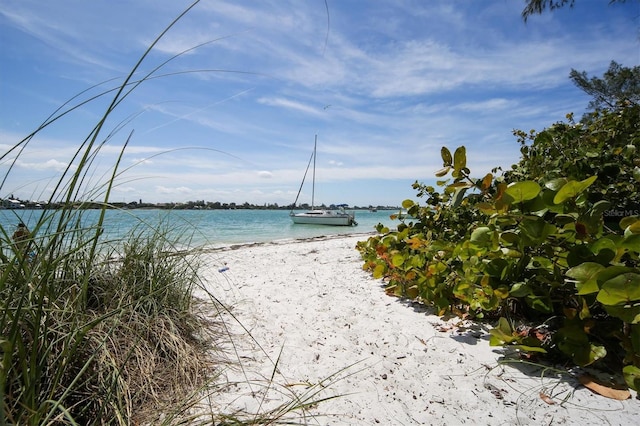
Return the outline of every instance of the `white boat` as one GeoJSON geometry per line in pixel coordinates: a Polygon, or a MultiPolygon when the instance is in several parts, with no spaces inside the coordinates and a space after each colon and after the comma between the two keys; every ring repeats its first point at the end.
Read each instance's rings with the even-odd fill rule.
{"type": "Polygon", "coordinates": [[[315,209],[300,213],[290,213],[294,224],[307,224],[328,225],[347,226],[358,225],[355,221],[355,215],[342,210],[337,210],[315,209]]]}
{"type": "Polygon", "coordinates": [[[324,209],[316,209],[314,204],[315,188],[315,170],[316,160],[317,134],[314,143],[314,149],[308,164],[299,192],[293,205],[294,209],[296,204],[304,183],[312,159],[313,161],[312,198],[312,203],[311,210],[305,212],[295,213],[291,209],[290,216],[294,224],[310,224],[321,225],[350,226],[357,225],[354,213],[349,213],[345,211],[345,205],[339,205],[338,210],[324,209]]]}

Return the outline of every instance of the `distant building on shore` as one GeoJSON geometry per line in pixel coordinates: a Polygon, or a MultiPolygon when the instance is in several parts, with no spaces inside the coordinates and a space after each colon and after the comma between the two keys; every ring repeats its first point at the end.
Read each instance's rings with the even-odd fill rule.
{"type": "Polygon", "coordinates": [[[3,199],[1,203],[2,208],[7,209],[24,209],[26,206],[19,200],[11,198],[7,198],[9,199],[3,199]]]}

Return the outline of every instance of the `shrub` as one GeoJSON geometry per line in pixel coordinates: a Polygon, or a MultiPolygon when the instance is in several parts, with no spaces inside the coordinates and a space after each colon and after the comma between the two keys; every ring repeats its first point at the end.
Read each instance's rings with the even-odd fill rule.
{"type": "MultiPolygon", "coordinates": [[[[194,315],[191,308],[193,287],[197,284],[197,263],[185,253],[176,252],[172,243],[154,229],[147,237],[142,231],[108,249],[103,249],[90,256],[91,239],[85,239],[88,229],[76,228],[67,231],[56,248],[53,235],[34,236],[30,244],[39,246],[35,256],[28,257],[8,244],[3,247],[5,261],[2,265],[0,283],[0,325],[2,356],[0,387],[3,397],[2,423],[21,424],[71,423],[88,424],[124,424],[164,411],[177,395],[185,395],[203,385],[214,374],[211,344],[216,328],[203,318],[194,315]]],[[[48,224],[40,221],[37,228],[42,229],[48,224]]],[[[60,215],[46,215],[50,220],[60,215]]]]}
{"type": "Polygon", "coordinates": [[[450,174],[452,179],[437,182],[444,189],[441,194],[432,187],[414,183],[420,197],[427,197],[424,207],[411,200],[403,201],[410,217],[392,231],[379,225],[379,234],[358,245],[367,269],[376,277],[386,279],[388,293],[421,301],[434,306],[441,315],[448,312],[476,318],[500,318],[497,327],[491,331],[491,344],[510,345],[529,355],[542,354],[552,359],[570,359],[574,364],[623,368],[628,385],[640,390],[640,215],[632,214],[618,221],[619,232],[606,226],[603,217],[611,209],[612,203],[635,202],[640,173],[637,149],[640,139],[637,105],[619,111],[603,112],[588,123],[557,124],[539,134],[519,132],[523,155],[521,162],[499,178],[489,173],[481,179],[471,179],[464,147],[457,148],[453,156],[446,147],[441,152],[444,168],[436,174],[441,178],[450,174]],[[610,168],[614,162],[618,171],[611,175],[610,168]]]}

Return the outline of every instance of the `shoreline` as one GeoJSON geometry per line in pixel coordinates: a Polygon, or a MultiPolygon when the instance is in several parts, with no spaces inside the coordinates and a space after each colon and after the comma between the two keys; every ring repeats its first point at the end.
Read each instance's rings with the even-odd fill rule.
{"type": "Polygon", "coordinates": [[[307,237],[281,239],[269,241],[259,241],[240,243],[223,244],[219,246],[204,246],[200,249],[195,249],[201,251],[204,253],[211,253],[222,252],[260,246],[265,246],[272,245],[277,246],[291,244],[306,243],[318,241],[324,241],[336,239],[352,238],[360,238],[364,241],[370,237],[378,234],[374,231],[368,231],[366,232],[358,233],[332,234],[307,237]]]}
{"type": "Polygon", "coordinates": [[[208,290],[231,309],[241,325],[228,315],[226,324],[235,336],[234,345],[242,365],[242,371],[226,370],[224,376],[228,382],[235,383],[232,390],[216,397],[217,406],[221,412],[263,412],[284,403],[295,394],[299,398],[327,399],[309,408],[305,418],[294,417],[292,421],[304,424],[349,425],[392,424],[396,425],[517,424],[527,425],[550,424],[640,424],[640,404],[634,391],[632,399],[617,401],[594,394],[569,375],[558,374],[543,366],[529,365],[521,361],[508,362],[510,354],[505,348],[489,346],[488,330],[484,325],[437,317],[425,306],[386,296],[383,283],[362,270],[362,261],[355,247],[356,242],[366,238],[361,235],[335,236],[331,235],[282,242],[241,245],[203,254],[207,266],[202,272],[208,290]]]}

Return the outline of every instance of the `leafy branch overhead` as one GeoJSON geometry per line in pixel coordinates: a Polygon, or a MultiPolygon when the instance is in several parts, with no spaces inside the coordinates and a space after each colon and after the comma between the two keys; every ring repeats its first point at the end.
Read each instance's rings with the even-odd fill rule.
{"type": "MultiPolygon", "coordinates": [[[[525,22],[533,15],[537,15],[541,14],[547,9],[552,11],[566,6],[573,8],[577,0],[525,0],[525,7],[522,12],[522,17],[525,22]]],[[[624,3],[628,0],[608,0],[608,4],[620,3],[624,3]]]]}
{"type": "Polygon", "coordinates": [[[623,105],[628,103],[636,105],[640,104],[640,66],[636,66],[632,68],[624,67],[612,60],[608,69],[604,74],[603,78],[593,77],[589,78],[586,72],[579,72],[573,69],[570,74],[570,78],[576,86],[584,92],[593,97],[588,106],[591,110],[598,111],[605,109],[616,109],[619,105],[623,105]]]}

